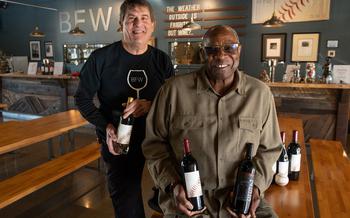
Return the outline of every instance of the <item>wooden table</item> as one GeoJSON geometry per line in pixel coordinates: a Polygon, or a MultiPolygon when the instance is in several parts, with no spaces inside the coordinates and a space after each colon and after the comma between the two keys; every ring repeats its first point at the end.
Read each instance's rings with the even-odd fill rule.
{"type": "Polygon", "coordinates": [[[14,122],[9,124],[3,123],[0,127],[0,154],[1,154],[16,150],[26,146],[58,136],[64,133],[87,124],[89,123],[81,116],[79,111],[75,110],[70,110],[68,111],[62,112],[44,117],[32,120],[20,122],[14,122]]]}
{"type": "Polygon", "coordinates": [[[316,188],[319,211],[321,218],[335,217],[340,218],[346,218],[350,217],[350,165],[350,160],[345,155],[342,144],[338,141],[332,141],[311,139],[310,141],[312,161],[314,172],[314,180],[316,188]]]}
{"type": "Polygon", "coordinates": [[[278,216],[282,218],[289,217],[299,217],[297,218],[305,217],[309,218],[314,217],[314,212],[313,205],[311,188],[310,184],[309,171],[307,160],[306,151],[304,140],[303,128],[303,124],[301,119],[291,118],[279,117],[279,123],[281,131],[286,131],[286,142],[288,146],[292,138],[292,130],[299,130],[299,142],[302,148],[301,155],[302,153],[301,166],[301,170],[298,181],[290,181],[287,186],[282,187],[275,184],[272,184],[269,189],[265,193],[265,198],[272,206],[278,215],[278,216]]]}

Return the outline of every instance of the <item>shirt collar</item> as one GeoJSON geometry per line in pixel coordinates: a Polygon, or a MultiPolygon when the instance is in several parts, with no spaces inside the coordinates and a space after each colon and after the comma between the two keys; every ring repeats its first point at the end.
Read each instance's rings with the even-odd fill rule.
{"type": "MultiPolygon", "coordinates": [[[[197,92],[198,94],[212,90],[211,85],[208,79],[206,74],[206,70],[205,66],[196,72],[197,75],[196,76],[197,92]]],[[[234,91],[241,95],[244,95],[245,93],[246,79],[246,75],[242,72],[238,70],[235,72],[235,76],[239,77],[238,78],[238,82],[235,86],[228,94],[234,91]]]]}

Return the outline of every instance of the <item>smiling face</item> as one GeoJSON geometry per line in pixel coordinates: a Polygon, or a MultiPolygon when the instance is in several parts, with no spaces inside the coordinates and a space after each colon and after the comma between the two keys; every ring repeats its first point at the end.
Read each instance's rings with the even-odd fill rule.
{"type": "Polygon", "coordinates": [[[128,44],[135,46],[146,46],[151,37],[154,30],[154,22],[151,18],[150,12],[148,8],[144,6],[139,6],[135,5],[137,6],[131,8],[126,11],[124,18],[121,24],[123,35],[123,41],[128,44]]]}
{"type": "Polygon", "coordinates": [[[207,60],[207,66],[209,75],[212,79],[219,80],[225,80],[234,76],[234,73],[237,69],[239,65],[241,47],[237,35],[233,33],[233,30],[227,27],[223,26],[218,26],[212,28],[208,30],[204,37],[204,50],[206,54],[207,60]]]}

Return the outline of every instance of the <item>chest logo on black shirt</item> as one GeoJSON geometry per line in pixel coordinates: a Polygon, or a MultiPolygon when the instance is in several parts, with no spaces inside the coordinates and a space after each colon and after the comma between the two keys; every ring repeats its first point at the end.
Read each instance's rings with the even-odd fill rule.
{"type": "Polygon", "coordinates": [[[148,82],[148,78],[146,72],[143,70],[130,70],[127,77],[127,82],[130,88],[134,89],[137,93],[137,97],[139,100],[140,96],[140,91],[146,87],[148,82]]]}

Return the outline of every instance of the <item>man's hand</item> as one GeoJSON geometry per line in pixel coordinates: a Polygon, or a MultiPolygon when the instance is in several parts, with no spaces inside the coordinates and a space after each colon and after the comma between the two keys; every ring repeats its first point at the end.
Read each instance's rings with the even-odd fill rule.
{"type": "MultiPolygon", "coordinates": [[[[230,215],[234,218],[248,218],[253,217],[251,218],[256,218],[256,213],[255,215],[256,210],[259,205],[260,201],[260,197],[259,190],[256,186],[254,186],[252,195],[252,199],[249,211],[249,215],[239,214],[238,215],[228,207],[226,208],[230,215]]],[[[233,198],[233,194],[231,191],[230,196],[231,200],[233,198]]]]}
{"type": "Polygon", "coordinates": [[[190,211],[193,209],[193,205],[187,200],[185,191],[182,185],[180,184],[179,184],[175,186],[173,191],[175,203],[177,207],[177,209],[186,215],[190,217],[199,214],[203,213],[206,209],[206,207],[205,207],[200,211],[190,211]]]}
{"type": "Polygon", "coordinates": [[[123,113],[123,117],[124,119],[133,114],[133,116],[137,118],[138,117],[142,116],[148,113],[150,109],[152,102],[144,99],[135,99],[126,107],[123,113]]]}
{"type": "Polygon", "coordinates": [[[106,128],[106,142],[110,153],[112,153],[114,155],[120,155],[121,153],[121,149],[116,144],[114,147],[114,143],[116,143],[117,139],[117,137],[116,132],[117,132],[115,128],[112,124],[108,124],[106,128]]]}

